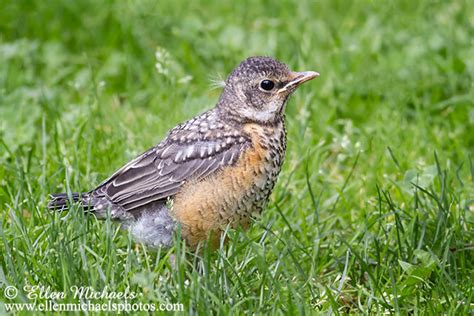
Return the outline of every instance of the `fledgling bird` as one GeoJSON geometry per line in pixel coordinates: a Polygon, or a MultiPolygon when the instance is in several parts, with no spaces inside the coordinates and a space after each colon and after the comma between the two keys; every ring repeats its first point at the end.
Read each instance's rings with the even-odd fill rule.
{"type": "MultiPolygon", "coordinates": [[[[252,216],[265,208],[282,166],[286,151],[285,108],[289,97],[301,84],[318,76],[317,71],[293,72],[284,64],[270,57],[250,57],[239,64],[226,79],[223,91],[215,107],[173,128],[160,143],[125,165],[96,188],[86,193],[72,193],[73,202],[78,202],[98,217],[103,218],[108,214],[129,229],[136,240],[153,247],[171,247],[173,233],[180,225],[182,236],[192,248],[212,235],[215,243],[227,225],[247,227],[252,216]]],[[[64,209],[68,207],[69,199],[66,193],[52,194],[49,209],[64,209]]]]}

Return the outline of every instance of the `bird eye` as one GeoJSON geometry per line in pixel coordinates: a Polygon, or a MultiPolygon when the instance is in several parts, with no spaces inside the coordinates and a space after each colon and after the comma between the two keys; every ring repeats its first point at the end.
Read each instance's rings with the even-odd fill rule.
{"type": "Polygon", "coordinates": [[[269,91],[273,89],[275,85],[273,81],[267,79],[260,81],[260,88],[266,91],[269,91]]]}

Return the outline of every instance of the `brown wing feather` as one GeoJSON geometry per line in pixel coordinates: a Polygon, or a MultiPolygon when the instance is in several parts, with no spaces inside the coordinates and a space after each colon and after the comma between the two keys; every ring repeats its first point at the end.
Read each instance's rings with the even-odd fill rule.
{"type": "Polygon", "coordinates": [[[224,134],[219,138],[214,138],[206,140],[201,138],[196,141],[194,133],[183,130],[180,136],[173,139],[167,138],[160,144],[141,155],[120,169],[98,187],[93,193],[97,196],[105,196],[113,203],[121,206],[126,210],[131,210],[151,202],[165,199],[176,194],[184,183],[190,179],[202,179],[223,167],[234,164],[240,155],[250,144],[248,139],[234,135],[224,134]]]}

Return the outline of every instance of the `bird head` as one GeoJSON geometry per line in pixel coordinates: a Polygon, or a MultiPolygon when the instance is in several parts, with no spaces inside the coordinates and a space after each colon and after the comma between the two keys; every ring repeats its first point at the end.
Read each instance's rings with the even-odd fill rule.
{"type": "Polygon", "coordinates": [[[296,72],[292,71],[284,64],[270,57],[250,57],[239,64],[228,77],[225,82],[225,87],[217,107],[222,111],[229,113],[242,120],[263,123],[270,123],[282,117],[286,103],[289,97],[301,84],[320,75],[314,71],[296,72]]]}

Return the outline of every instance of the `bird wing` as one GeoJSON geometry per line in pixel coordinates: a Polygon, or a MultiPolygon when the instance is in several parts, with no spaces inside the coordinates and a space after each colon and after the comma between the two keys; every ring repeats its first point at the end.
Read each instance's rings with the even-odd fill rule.
{"type": "Polygon", "coordinates": [[[234,132],[217,132],[202,134],[187,130],[174,131],[160,144],[144,153],[120,169],[93,191],[96,196],[105,196],[113,203],[119,205],[128,211],[147,204],[151,202],[165,199],[176,194],[187,180],[194,179],[200,180],[226,166],[232,165],[237,161],[241,154],[250,144],[250,140],[234,132]]]}

